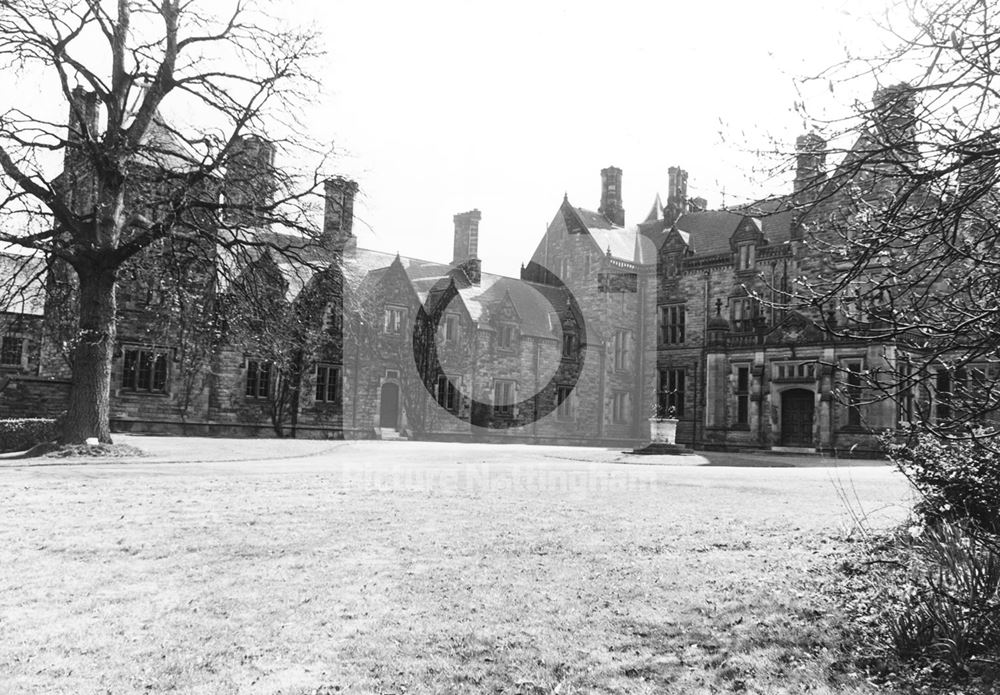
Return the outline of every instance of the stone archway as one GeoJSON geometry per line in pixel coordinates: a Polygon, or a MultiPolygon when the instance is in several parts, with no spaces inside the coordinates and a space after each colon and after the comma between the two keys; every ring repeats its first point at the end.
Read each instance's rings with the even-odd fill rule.
{"type": "Polygon", "coordinates": [[[815,393],[810,390],[798,388],[781,392],[781,420],[780,441],[782,446],[797,447],[815,447],[813,433],[815,414],[815,393]]]}

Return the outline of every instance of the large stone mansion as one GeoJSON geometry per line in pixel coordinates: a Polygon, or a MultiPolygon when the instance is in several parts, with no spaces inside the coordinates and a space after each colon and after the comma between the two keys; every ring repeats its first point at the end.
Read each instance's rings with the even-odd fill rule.
{"type": "MultiPolygon", "coordinates": [[[[704,199],[688,197],[686,171],[670,167],[665,202],[657,194],[644,221],[627,225],[622,204],[623,171],[612,166],[602,170],[596,211],[562,200],[519,279],[486,273],[478,256],[480,210],[454,215],[454,255],[447,263],[422,260],[357,247],[353,231],[354,182],[341,179],[328,180],[323,235],[309,242],[264,229],[252,230],[267,242],[238,271],[270,278],[280,308],[314,330],[289,362],[262,340],[275,313],[263,312],[250,322],[259,333],[226,329],[215,335],[197,364],[191,364],[180,329],[150,332],[150,325],[178,326],[143,277],[122,280],[118,337],[112,389],[113,430],[259,436],[276,433],[304,437],[352,438],[402,435],[427,438],[632,446],[647,440],[650,416],[674,415],[678,420],[677,441],[692,448],[810,449],[847,454],[875,451],[874,432],[895,428],[902,415],[891,402],[865,404],[859,373],[892,358],[891,346],[836,341],[817,326],[816,318],[783,308],[796,278],[808,277],[832,261],[809,244],[803,228],[820,225],[837,198],[816,202],[825,167],[825,143],[814,134],[799,138],[794,190],[747,205],[712,210],[704,199]],[[434,330],[426,346],[416,325],[434,330]]],[[[51,415],[61,411],[67,391],[68,370],[45,328],[48,303],[42,290],[4,305],[0,357],[0,417],[51,415]]],[[[274,157],[266,142],[250,137],[244,143],[249,157],[274,157]]],[[[8,271],[29,273],[30,262],[5,255],[8,271]]],[[[212,287],[213,295],[225,295],[233,285],[212,287]]]]}

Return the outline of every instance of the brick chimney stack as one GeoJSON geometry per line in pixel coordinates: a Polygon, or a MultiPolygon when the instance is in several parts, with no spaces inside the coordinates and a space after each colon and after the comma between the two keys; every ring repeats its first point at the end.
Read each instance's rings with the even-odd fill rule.
{"type": "Polygon", "coordinates": [[[274,166],[275,148],[273,143],[256,135],[244,135],[235,142],[229,152],[224,179],[224,187],[226,203],[234,207],[227,211],[227,220],[233,225],[245,225],[266,224],[268,215],[258,212],[258,209],[267,208],[273,204],[276,187],[276,174],[274,166]]]}
{"type": "Polygon", "coordinates": [[[478,247],[479,225],[481,218],[481,213],[477,208],[470,211],[454,215],[454,240],[452,266],[463,269],[470,282],[474,285],[479,285],[481,276],[481,261],[478,257],[478,247]]]}
{"type": "Polygon", "coordinates": [[[80,144],[88,141],[95,142],[98,136],[99,107],[97,94],[78,86],[72,89],[68,112],[66,146],[63,152],[63,178],[65,202],[74,210],[81,213],[92,208],[96,198],[96,179],[93,173],[93,163],[80,144]]]}
{"type": "Polygon", "coordinates": [[[688,207],[687,188],[688,173],[679,167],[673,166],[668,168],[668,186],[667,203],[664,210],[664,221],[671,226],[680,216],[686,212],[688,207]]]}
{"type": "Polygon", "coordinates": [[[622,201],[622,169],[613,166],[609,166],[601,171],[602,186],[600,207],[598,211],[606,217],[609,221],[618,226],[624,226],[624,211],[622,201]]]}
{"type": "Polygon", "coordinates": [[[325,199],[325,208],[324,225],[321,243],[327,248],[338,251],[351,250],[356,247],[356,239],[353,233],[353,214],[354,200],[359,186],[355,181],[339,176],[326,179],[324,183],[325,199]]]}
{"type": "Polygon", "coordinates": [[[81,142],[88,138],[93,141],[97,139],[98,117],[98,100],[96,92],[89,91],[80,86],[72,89],[68,122],[68,142],[81,142]],[[83,132],[86,131],[86,138],[83,132]]]}
{"type": "Polygon", "coordinates": [[[916,131],[917,120],[916,113],[916,97],[913,89],[908,83],[900,83],[892,86],[877,88],[873,95],[873,107],[871,113],[874,129],[878,136],[878,146],[888,149],[888,153],[906,159],[911,159],[917,156],[916,131]]]}
{"type": "Polygon", "coordinates": [[[816,199],[819,187],[825,179],[826,141],[815,133],[807,133],[796,138],[796,170],[793,188],[796,203],[801,204],[816,199]]]}

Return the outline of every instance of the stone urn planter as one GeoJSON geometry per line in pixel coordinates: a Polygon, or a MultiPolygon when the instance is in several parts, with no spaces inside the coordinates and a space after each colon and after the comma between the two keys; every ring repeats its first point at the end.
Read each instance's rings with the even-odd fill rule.
{"type": "Polygon", "coordinates": [[[649,419],[650,427],[650,440],[652,444],[661,444],[674,445],[678,420],[675,418],[654,417],[649,419]]]}

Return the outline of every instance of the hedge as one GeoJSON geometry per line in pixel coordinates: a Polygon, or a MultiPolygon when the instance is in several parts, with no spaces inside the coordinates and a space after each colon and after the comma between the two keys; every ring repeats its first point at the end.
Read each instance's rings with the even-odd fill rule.
{"type": "Polygon", "coordinates": [[[20,451],[29,449],[37,444],[56,439],[56,420],[49,418],[25,418],[23,419],[10,419],[0,420],[0,452],[20,451]]]}

